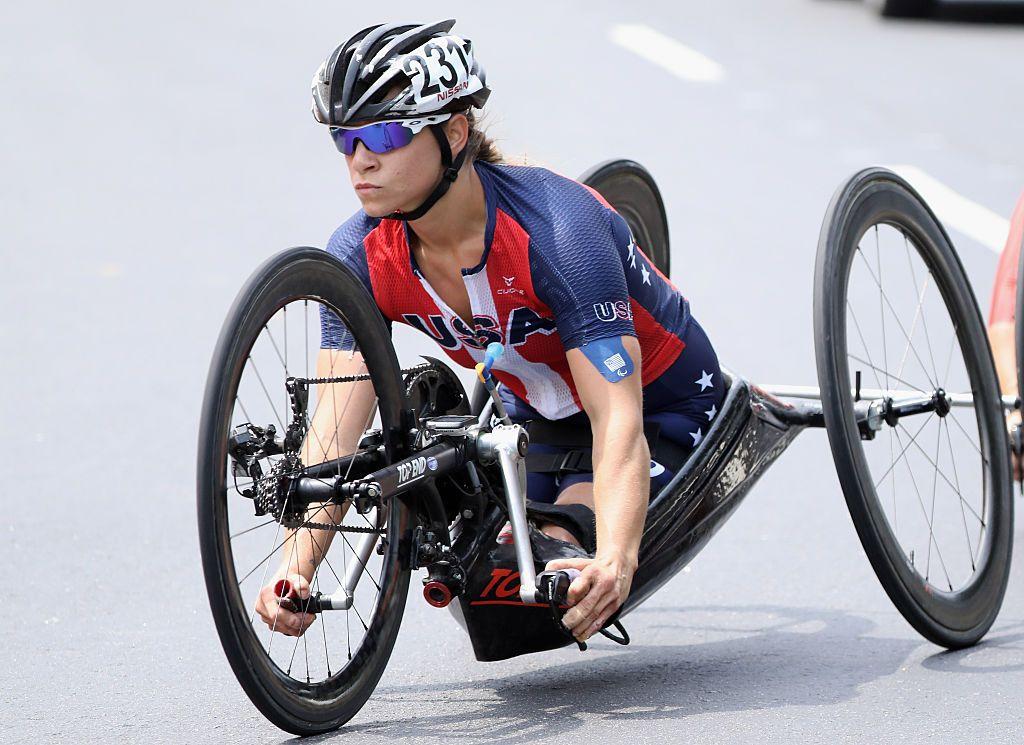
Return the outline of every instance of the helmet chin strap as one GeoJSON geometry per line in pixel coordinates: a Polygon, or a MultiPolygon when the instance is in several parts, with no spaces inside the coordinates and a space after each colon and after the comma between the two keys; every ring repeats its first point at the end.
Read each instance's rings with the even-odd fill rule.
{"type": "Polygon", "coordinates": [[[456,180],[465,159],[467,149],[465,145],[453,162],[452,153],[448,141],[441,124],[435,124],[428,127],[437,140],[441,151],[441,160],[445,170],[439,182],[432,192],[420,206],[408,212],[396,211],[384,216],[385,219],[392,219],[410,221],[418,219],[427,213],[446,193],[452,183],[456,180]]]}

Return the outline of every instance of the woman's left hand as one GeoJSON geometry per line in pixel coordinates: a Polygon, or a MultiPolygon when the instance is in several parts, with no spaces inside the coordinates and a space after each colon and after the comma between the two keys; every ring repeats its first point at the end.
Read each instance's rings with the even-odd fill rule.
{"type": "Polygon", "coordinates": [[[571,584],[568,590],[568,602],[570,608],[563,617],[563,622],[577,640],[584,641],[603,628],[606,622],[625,601],[628,595],[636,565],[635,559],[630,561],[625,557],[605,557],[600,554],[593,559],[585,558],[557,559],[547,563],[546,570],[577,569],[582,573],[571,584]]]}

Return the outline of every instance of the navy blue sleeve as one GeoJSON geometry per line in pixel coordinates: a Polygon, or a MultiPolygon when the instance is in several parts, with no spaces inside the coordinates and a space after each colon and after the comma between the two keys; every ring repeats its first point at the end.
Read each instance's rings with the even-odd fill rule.
{"type": "MultiPolygon", "coordinates": [[[[362,283],[372,298],[373,293],[364,243],[366,236],[380,221],[369,217],[361,210],[347,221],[334,232],[329,241],[326,250],[341,261],[362,283]]],[[[321,304],[320,309],[321,333],[321,348],[349,351],[355,346],[355,339],[343,321],[332,311],[321,304]]],[[[387,321],[388,330],[391,331],[391,322],[387,321]]]]}
{"type": "Polygon", "coordinates": [[[537,295],[553,312],[559,334],[566,350],[581,347],[598,340],[624,336],[636,336],[624,266],[624,261],[632,243],[630,232],[624,220],[602,204],[585,188],[567,179],[556,177],[548,193],[549,223],[544,228],[531,235],[530,260],[534,288],[537,295]]]}

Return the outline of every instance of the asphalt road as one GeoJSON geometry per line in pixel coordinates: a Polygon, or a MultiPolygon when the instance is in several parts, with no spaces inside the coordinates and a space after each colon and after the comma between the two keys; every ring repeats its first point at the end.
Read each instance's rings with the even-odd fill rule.
{"type": "MultiPolygon", "coordinates": [[[[194,464],[199,405],[214,339],[237,288],[261,259],[290,244],[320,245],[356,205],[339,157],[309,116],[308,81],[323,55],[347,34],[378,20],[378,9],[336,3],[298,9],[275,3],[137,4],[44,2],[10,10],[0,28],[0,169],[3,426],[0,439],[5,486],[0,519],[5,575],[0,660],[0,741],[278,742],[289,739],[249,705],[220,649],[205,597],[195,529],[194,464]]],[[[962,14],[940,21],[884,22],[857,1],[801,0],[627,4],[600,1],[537,4],[526,0],[513,9],[477,3],[451,9],[395,1],[385,8],[393,19],[455,15],[459,32],[473,39],[493,83],[489,124],[507,153],[523,153],[568,175],[616,155],[649,165],[670,208],[674,275],[727,365],[756,381],[815,385],[811,324],[812,267],[818,231],[830,195],[842,179],[865,164],[908,164],[1005,220],[1024,185],[1023,25],[973,23],[962,14]],[[643,24],[707,56],[717,72],[704,82],[671,73],[612,40],[616,24],[643,24]]],[[[380,742],[1020,742],[1024,698],[1024,570],[1016,564],[1001,615],[982,645],[950,654],[922,640],[895,611],[870,570],[845,508],[823,432],[803,434],[699,557],[628,620],[634,644],[625,649],[599,641],[586,656],[570,649],[501,663],[479,664],[451,619],[411,594],[393,660],[372,701],[335,739],[380,742]]],[[[951,231],[983,309],[987,306],[996,253],[966,225],[951,231]]],[[[430,352],[426,342],[400,335],[401,353],[430,352]]]]}

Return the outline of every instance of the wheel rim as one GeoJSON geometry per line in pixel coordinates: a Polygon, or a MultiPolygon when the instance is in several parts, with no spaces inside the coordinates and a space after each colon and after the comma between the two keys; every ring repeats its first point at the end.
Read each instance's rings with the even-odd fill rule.
{"type": "MultiPolygon", "coordinates": [[[[884,589],[910,623],[926,637],[944,646],[958,647],[978,641],[997,615],[1008,577],[1013,508],[1009,487],[1009,464],[997,382],[981,318],[970,285],[946,234],[918,195],[898,176],[883,169],[867,169],[854,176],[836,192],[823,225],[816,269],[815,312],[816,352],[823,409],[834,459],[857,532],[884,589]],[[982,514],[987,533],[975,547],[974,572],[944,591],[923,580],[891,528],[878,496],[853,412],[852,370],[846,355],[848,344],[852,350],[856,342],[847,338],[848,282],[858,244],[875,224],[893,226],[901,242],[904,232],[931,272],[939,294],[958,324],[956,340],[970,378],[980,440],[984,501],[982,514]]],[[[880,302],[875,285],[875,307],[880,302]]]]}
{"type": "MultiPolygon", "coordinates": [[[[954,408],[941,416],[934,411],[882,425],[874,441],[861,441],[862,459],[872,477],[871,487],[882,519],[877,529],[888,531],[912,571],[932,594],[959,593],[970,585],[990,545],[991,500],[985,473],[989,458],[982,449],[983,438],[974,408],[954,408]]],[[[846,307],[847,360],[849,387],[855,390],[858,370],[862,388],[878,388],[896,402],[906,390],[922,398],[941,390],[949,394],[971,394],[972,388],[958,330],[949,315],[934,276],[922,257],[919,240],[898,223],[881,221],[864,232],[852,253],[846,307]],[[913,293],[893,291],[902,281],[913,293]]],[[[853,395],[844,395],[847,414],[853,415],[853,395]]]]}
{"type": "MultiPolygon", "coordinates": [[[[227,535],[227,555],[239,592],[240,607],[248,608],[247,621],[256,645],[263,651],[281,682],[297,692],[311,693],[310,686],[317,686],[320,695],[343,684],[345,669],[357,653],[375,612],[385,568],[383,559],[374,552],[363,568],[351,610],[322,613],[303,635],[292,638],[281,633],[281,629],[265,627],[255,612],[256,593],[267,584],[280,560],[296,555],[297,542],[286,538],[288,531],[271,516],[254,516],[252,500],[241,495],[257,483],[250,479],[233,476],[230,462],[225,461],[225,479],[227,484],[224,529],[227,535]]],[[[315,299],[301,298],[287,303],[262,325],[239,378],[234,397],[233,423],[273,424],[281,434],[288,428],[291,404],[283,381],[290,376],[317,378],[315,355],[319,339],[319,311],[333,312],[315,299]]],[[[352,563],[358,564],[360,541],[373,539],[374,533],[362,534],[338,532],[311,581],[312,592],[327,592],[342,584],[352,563]]],[[[378,530],[386,526],[386,514],[361,514],[350,508],[340,517],[338,511],[321,505],[311,508],[304,521],[378,530]]],[[[314,386],[310,393],[309,409],[303,417],[307,426],[329,399],[327,395],[316,395],[316,388],[327,388],[335,399],[337,386],[314,386]]],[[[310,448],[315,457],[335,457],[339,444],[335,441],[324,442],[315,433],[310,448]]],[[[358,346],[350,352],[332,356],[331,378],[339,374],[333,364],[336,358],[341,369],[359,361],[358,346]]],[[[298,528],[322,551],[325,533],[305,527],[298,528]]],[[[375,396],[364,430],[381,425],[375,396]]],[[[349,401],[331,401],[342,420],[356,388],[350,386],[349,401]]],[[[351,475],[351,462],[349,468],[337,467],[337,475],[351,475]]],[[[267,465],[281,463],[282,456],[267,457],[267,465]]],[[[365,362],[358,364],[358,373],[367,373],[365,362]]]]}

